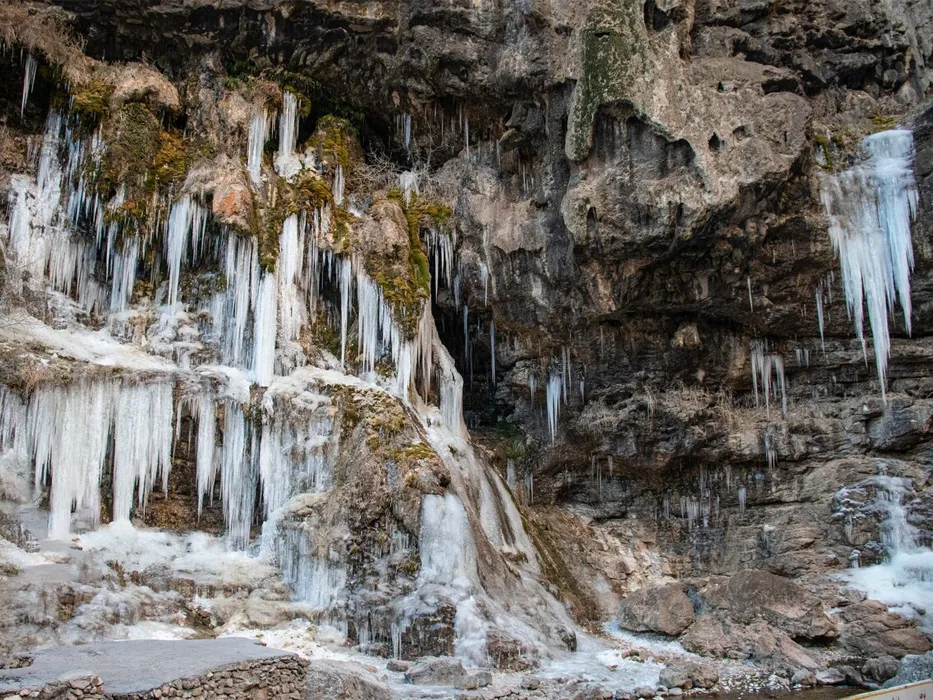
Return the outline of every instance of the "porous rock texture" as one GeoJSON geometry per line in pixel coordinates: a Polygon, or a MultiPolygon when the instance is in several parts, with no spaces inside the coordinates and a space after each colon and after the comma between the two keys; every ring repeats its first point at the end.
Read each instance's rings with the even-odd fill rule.
{"type": "MultiPolygon", "coordinates": [[[[931,640],[912,622],[824,583],[820,577],[845,568],[856,549],[864,566],[885,558],[876,475],[902,479],[906,517],[923,547],[933,539],[932,438],[933,420],[933,107],[933,6],[922,0],[709,1],[401,0],[346,2],[259,0],[44,0],[82,38],[90,65],[46,53],[50,61],[71,60],[75,83],[115,62],[128,62],[109,98],[113,109],[141,96],[215,149],[187,174],[184,189],[212,198],[213,215],[231,227],[247,230],[276,207],[276,193],[255,202],[241,168],[228,161],[224,138],[245,145],[247,99],[228,87],[249,76],[304,89],[312,106],[299,131],[310,140],[327,112],[353,115],[362,143],[339,157],[386,157],[402,168],[431,162],[421,186],[446,201],[456,219],[461,289],[436,293],[433,308],[441,337],[466,377],[466,423],[512,489],[547,578],[582,624],[620,618],[630,629],[680,635],[686,648],[715,657],[750,658],[783,673],[820,668],[820,655],[802,645],[838,644],[857,658],[927,651],[931,640]],[[913,332],[894,322],[886,398],[854,335],[820,198],[820,181],[854,163],[860,138],[900,123],[914,129],[919,212],[914,223],[913,332]],[[753,391],[752,346],[765,341],[787,368],[786,410],[753,391]],[[549,378],[561,377],[559,416],[552,436],[545,406],[549,378]],[[400,145],[397,124],[411,118],[412,144],[400,145]],[[816,295],[822,299],[824,328],[818,326],[816,295]]],[[[327,533],[321,548],[346,548],[362,591],[379,523],[392,522],[415,536],[421,496],[441,494],[449,476],[431,459],[416,462],[401,484],[366,466],[385,459],[379,445],[355,440],[358,467],[336,501],[309,498],[286,517],[285,526],[327,533]]],[[[361,254],[412,253],[398,203],[380,202],[359,223],[361,254]]],[[[451,652],[454,611],[440,608],[424,625],[442,634],[406,637],[412,656],[451,652]]],[[[195,525],[192,495],[180,493],[185,508],[174,511],[181,530],[195,525]]],[[[4,134],[10,163],[26,137],[4,134]]],[[[2,86],[16,109],[21,79],[2,86]]],[[[405,562],[396,562],[398,589],[405,587],[405,562]]],[[[26,131],[40,129],[37,103],[26,131]]],[[[388,655],[388,634],[371,650],[388,655]]]]}

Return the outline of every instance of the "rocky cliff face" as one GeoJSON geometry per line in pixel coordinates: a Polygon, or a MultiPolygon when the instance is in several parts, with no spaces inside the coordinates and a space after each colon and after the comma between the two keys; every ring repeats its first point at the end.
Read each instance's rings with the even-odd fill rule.
{"type": "MultiPolygon", "coordinates": [[[[53,1],[6,7],[1,184],[10,191],[4,253],[8,316],[32,315],[3,331],[4,386],[26,403],[47,388],[161,373],[176,406],[169,487],[132,515],[150,526],[237,533],[241,546],[270,528],[287,583],[329,611],[338,603],[351,640],[376,654],[470,653],[461,578],[489,594],[475,618],[496,619],[497,601],[526,589],[550,611],[537,625],[573,647],[568,623],[548,596],[553,591],[584,626],[615,620],[622,600],[639,589],[651,607],[674,594],[684,614],[658,627],[635,609],[621,614],[628,627],[684,636],[686,647],[715,656],[750,656],[783,671],[816,670],[827,659],[797,646],[834,644],[863,660],[880,651],[858,647],[859,631],[878,624],[897,638],[899,654],[925,652],[930,642],[904,619],[859,602],[824,576],[932,545],[931,434],[933,166],[933,12],[925,2],[605,2],[407,2],[53,1]],[[43,217],[41,134],[50,134],[49,111],[63,119],[52,137],[73,146],[60,168],[88,191],[84,213],[71,215],[72,238],[97,239],[83,266],[50,255],[39,264],[16,250],[17,211],[43,217]],[[796,579],[827,607],[851,611],[814,632],[811,604],[789,624],[726,609],[723,577],[751,569],[796,579]],[[424,515],[449,524],[463,513],[474,554],[455,562],[432,560],[424,515]],[[45,326],[106,330],[122,345],[168,364],[158,367],[51,335],[45,326]],[[255,467],[223,457],[235,431],[257,444],[255,467]],[[754,623],[772,630],[735,642],[735,648],[712,647],[731,625],[754,623]],[[224,476],[239,468],[253,490],[224,487],[224,476]],[[380,393],[327,372],[383,383],[380,393]],[[465,423],[477,448],[468,445],[460,423],[460,375],[465,423]],[[261,443],[288,457],[263,462],[261,443]],[[216,366],[245,371],[242,387],[225,371],[216,366]],[[172,221],[186,219],[185,232],[173,240],[172,221]],[[452,586],[438,599],[424,583],[452,586]],[[866,215],[880,236],[865,242],[866,215]],[[208,438],[220,456],[203,457],[208,438]]],[[[478,644],[507,667],[539,653],[537,634],[508,635],[499,628],[478,644]]],[[[781,582],[737,581],[738,596],[748,587],[785,599],[781,582]]],[[[103,519],[112,518],[109,457],[103,460],[103,519]]]]}

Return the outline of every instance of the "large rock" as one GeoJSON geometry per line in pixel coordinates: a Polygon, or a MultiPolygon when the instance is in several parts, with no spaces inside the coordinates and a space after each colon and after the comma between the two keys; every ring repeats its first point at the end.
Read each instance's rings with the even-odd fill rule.
{"type": "Polygon", "coordinates": [[[677,636],[693,624],[695,618],[693,605],[680,584],[670,584],[663,586],[643,589],[629,595],[622,601],[619,613],[619,623],[623,628],[638,632],[656,632],[672,636],[677,636]]]}
{"type": "Polygon", "coordinates": [[[660,684],[668,688],[702,688],[706,689],[714,687],[719,682],[719,674],[715,669],[692,662],[674,662],[662,670],[660,674],[660,684]]]}
{"type": "Polygon", "coordinates": [[[921,655],[907,655],[901,661],[900,666],[895,676],[886,682],[882,687],[889,688],[933,678],[933,652],[928,652],[921,655]]]}
{"type": "Polygon", "coordinates": [[[305,696],[306,700],[391,700],[394,696],[391,690],[364,667],[357,663],[316,660],[310,663],[307,670],[308,682],[305,696]]]}
{"type": "Polygon", "coordinates": [[[785,634],[760,621],[747,625],[706,615],[700,617],[681,638],[681,642],[687,650],[701,655],[742,660],[750,659],[772,670],[792,673],[800,669],[811,670],[819,668],[819,663],[802,647],[785,634]]]}
{"type": "Polygon", "coordinates": [[[845,625],[839,641],[847,650],[866,656],[873,657],[888,654],[899,658],[909,654],[922,654],[933,649],[930,637],[917,627],[915,622],[889,611],[885,605],[877,601],[869,600],[842,608],[840,615],[845,625]]]}
{"type": "Polygon", "coordinates": [[[425,685],[458,686],[466,682],[469,676],[460,661],[447,657],[427,659],[416,665],[405,674],[406,681],[415,685],[425,685]]]}
{"type": "Polygon", "coordinates": [[[793,638],[816,639],[834,638],[837,634],[836,626],[824,611],[820,600],[790,580],[764,571],[748,570],[732,576],[729,580],[701,592],[702,600],[718,614],[725,615],[738,622],[750,623],[761,618],[793,638]]]}

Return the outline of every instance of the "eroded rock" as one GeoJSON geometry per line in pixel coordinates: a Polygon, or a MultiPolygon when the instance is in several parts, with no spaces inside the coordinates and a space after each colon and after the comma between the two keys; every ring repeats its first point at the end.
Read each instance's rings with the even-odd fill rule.
{"type": "Polygon", "coordinates": [[[619,622],[622,627],[637,632],[657,632],[671,636],[677,636],[689,627],[695,620],[693,605],[680,584],[675,583],[662,586],[643,589],[629,595],[622,602],[619,613],[619,622]]]}

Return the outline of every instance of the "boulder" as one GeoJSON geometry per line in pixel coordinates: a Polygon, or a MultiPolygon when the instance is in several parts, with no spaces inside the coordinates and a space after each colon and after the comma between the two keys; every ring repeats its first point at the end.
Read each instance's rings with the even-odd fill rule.
{"type": "Polygon", "coordinates": [[[764,571],[746,570],[733,576],[723,583],[711,586],[700,593],[705,604],[739,622],[750,623],[762,618],[771,625],[793,638],[814,639],[834,638],[838,632],[834,623],[823,610],[821,600],[790,580],[764,571]]]}
{"type": "Polygon", "coordinates": [[[884,688],[894,687],[933,678],[933,652],[928,652],[921,655],[907,655],[901,660],[900,665],[895,676],[883,684],[884,688]]]}
{"type": "Polygon", "coordinates": [[[933,649],[930,637],[917,627],[916,622],[889,611],[885,605],[877,601],[868,600],[843,608],[839,614],[845,624],[839,641],[846,650],[868,657],[877,657],[888,655],[900,658],[908,654],[922,654],[933,649]]]}
{"type": "Polygon", "coordinates": [[[799,669],[815,670],[820,666],[808,652],[782,632],[761,621],[747,625],[711,615],[702,615],[681,638],[681,642],[687,650],[701,655],[741,660],[750,659],[762,664],[771,670],[791,673],[799,669]]]}
{"type": "Polygon", "coordinates": [[[693,623],[695,618],[693,605],[680,584],[674,584],[642,589],[627,596],[622,602],[619,613],[619,623],[623,628],[638,632],[656,632],[671,636],[678,636],[693,623]]]}
{"type": "Polygon", "coordinates": [[[899,667],[897,659],[889,655],[885,654],[878,657],[868,659],[862,667],[861,671],[865,678],[878,683],[882,683],[892,678],[897,674],[899,667]]]}
{"type": "Polygon", "coordinates": [[[791,684],[794,686],[810,687],[816,685],[816,678],[812,671],[801,669],[793,673],[791,680],[791,684]]]}
{"type": "Polygon", "coordinates": [[[308,664],[305,700],[391,700],[395,697],[389,687],[381,682],[362,665],[350,662],[340,662],[332,660],[314,660],[308,664]]]}
{"type": "Polygon", "coordinates": [[[460,661],[449,657],[423,659],[404,674],[406,681],[415,685],[457,686],[466,681],[468,674],[460,661]]]}
{"type": "Polygon", "coordinates": [[[670,689],[677,688],[689,689],[694,688],[712,688],[718,683],[719,677],[717,670],[692,662],[674,662],[662,670],[660,674],[660,684],[670,689]]]}
{"type": "Polygon", "coordinates": [[[456,685],[457,689],[462,690],[476,690],[480,688],[488,687],[492,682],[492,677],[491,672],[483,670],[473,674],[469,674],[456,685]]]}

